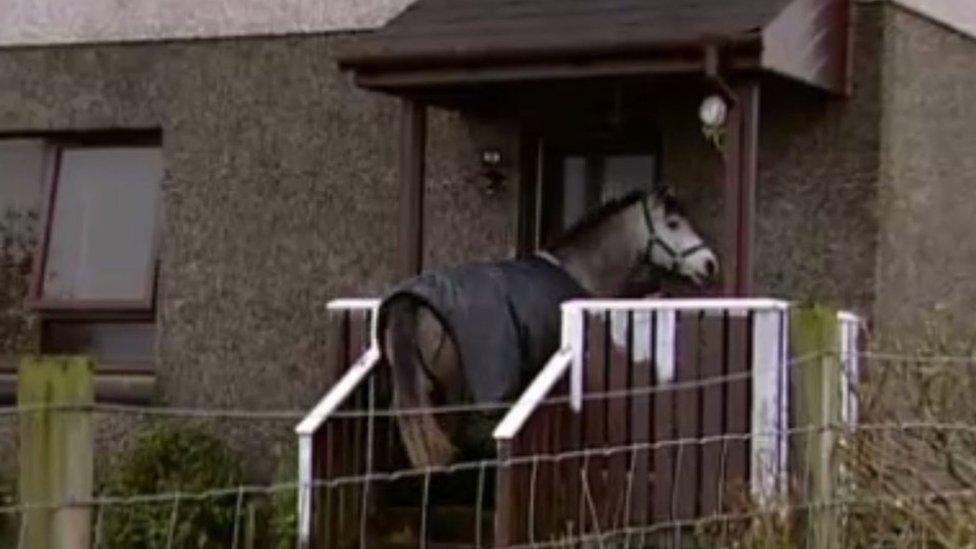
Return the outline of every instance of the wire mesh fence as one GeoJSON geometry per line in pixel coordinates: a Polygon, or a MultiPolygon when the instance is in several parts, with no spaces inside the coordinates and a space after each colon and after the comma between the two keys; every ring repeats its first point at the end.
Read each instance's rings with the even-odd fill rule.
{"type": "MultiPolygon", "coordinates": [[[[928,356],[862,352],[863,378],[854,390],[862,410],[858,424],[840,421],[791,427],[773,432],[702,434],[597,446],[460,459],[443,467],[414,468],[405,459],[390,469],[316,479],[310,485],[319,497],[360,511],[350,523],[325,525],[335,533],[328,546],[371,547],[432,547],[444,543],[473,547],[659,546],[736,547],[811,546],[810,517],[828,514],[844,547],[959,547],[976,542],[976,408],[971,399],[976,383],[976,360],[966,356],[928,356]],[[701,495],[693,498],[696,512],[639,523],[633,520],[637,493],[653,511],[660,483],[655,469],[645,478],[635,472],[644,454],[651,461],[667,452],[677,464],[687,455],[718,449],[719,460],[726,465],[732,450],[766,437],[788,437],[793,457],[801,454],[805,440],[828,433],[834,437],[831,451],[837,471],[829,500],[813,500],[803,486],[805,475],[791,460],[787,491],[772,499],[759,497],[745,477],[731,478],[723,465],[712,491],[721,501],[703,512],[701,495]],[[494,538],[494,519],[504,501],[498,500],[499,475],[518,470],[525,482],[519,485],[527,539],[505,544],[494,538]],[[571,484],[580,488],[574,513],[555,513],[571,484]]],[[[22,518],[33,513],[58,513],[84,510],[92,547],[240,547],[295,546],[298,481],[293,471],[251,483],[247,474],[215,475],[182,486],[160,482],[158,491],[121,493],[123,485],[99,481],[92,497],[68,501],[21,501],[14,486],[7,486],[0,509],[4,546],[27,547],[22,518]]],[[[14,421],[37,412],[94,414],[100,422],[135,418],[138,433],[165,425],[197,425],[218,440],[232,422],[241,431],[270,429],[290,441],[293,426],[303,414],[300,410],[257,411],[162,408],[96,405],[83,407],[10,407],[0,409],[0,421],[14,421]]],[[[640,387],[585,394],[586,401],[603,405],[662,393],[667,389],[640,387]]],[[[703,484],[700,461],[693,470],[670,469],[668,504],[677,506],[685,495],[672,489],[683,484],[674,477],[693,476],[698,487],[703,484]]],[[[669,390],[699,391],[740,379],[745,373],[686,382],[669,390]]],[[[470,405],[428,411],[458,417],[496,412],[493,407],[470,405]]],[[[346,420],[380,417],[395,420],[395,410],[344,409],[346,420]]],[[[230,451],[215,466],[236,469],[242,461],[271,461],[272,455],[236,456],[230,451]]],[[[790,370],[823,367],[825,352],[791,360],[790,370]]],[[[547,405],[566,406],[566,395],[546,400],[547,405]]],[[[166,454],[144,454],[155,468],[166,454]]],[[[193,451],[178,446],[193,469],[193,451]]],[[[281,453],[279,461],[294,463],[294,454],[281,453]]]]}

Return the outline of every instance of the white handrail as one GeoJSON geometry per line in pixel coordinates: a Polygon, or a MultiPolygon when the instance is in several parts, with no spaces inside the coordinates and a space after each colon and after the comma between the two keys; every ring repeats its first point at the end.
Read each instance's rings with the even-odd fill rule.
{"type": "Polygon", "coordinates": [[[370,311],[372,315],[370,332],[371,342],[369,349],[363,354],[356,361],[342,377],[301,421],[294,429],[299,438],[298,465],[298,534],[297,544],[300,549],[310,546],[312,520],[311,510],[314,476],[313,466],[314,456],[313,436],[318,430],[367,377],[379,363],[380,355],[376,334],[376,314],[381,301],[377,299],[367,298],[346,298],[331,300],[326,306],[329,311],[349,310],[354,311],[370,311]]]}
{"type": "Polygon", "coordinates": [[[370,347],[354,364],[339,381],[299,424],[296,429],[299,439],[298,501],[299,547],[307,547],[311,534],[311,506],[314,477],[313,466],[314,456],[313,437],[316,432],[369,374],[379,361],[380,353],[376,347],[370,347]]]}
{"type": "Polygon", "coordinates": [[[521,430],[524,424],[539,405],[544,400],[555,385],[567,372],[573,359],[573,350],[569,348],[564,348],[557,351],[510,410],[493,432],[493,437],[497,440],[510,440],[521,430]]]}
{"type": "Polygon", "coordinates": [[[353,392],[375,367],[380,357],[379,349],[371,346],[354,364],[339,381],[300,423],[296,428],[299,439],[298,502],[298,518],[299,526],[298,547],[307,547],[311,534],[311,506],[314,477],[313,467],[314,455],[313,437],[315,433],[353,392]]]}
{"type": "Polygon", "coordinates": [[[694,298],[692,299],[581,299],[573,300],[563,303],[562,307],[563,311],[584,310],[614,311],[618,310],[639,311],[670,310],[732,311],[741,310],[749,310],[753,311],[766,310],[786,311],[790,306],[789,301],[766,298],[694,298]]]}
{"type": "Polygon", "coordinates": [[[375,347],[371,347],[362,355],[325,396],[303,419],[294,430],[299,436],[308,435],[313,435],[317,430],[353,392],[378,363],[380,356],[379,350],[375,347]]]}
{"type": "Polygon", "coordinates": [[[381,300],[374,298],[341,298],[330,301],[327,305],[327,310],[332,311],[370,311],[372,318],[370,329],[370,347],[378,347],[378,328],[376,320],[381,300]]]}
{"type": "Polygon", "coordinates": [[[382,300],[374,298],[340,298],[328,302],[327,309],[331,311],[338,310],[375,310],[379,305],[382,300]]]}

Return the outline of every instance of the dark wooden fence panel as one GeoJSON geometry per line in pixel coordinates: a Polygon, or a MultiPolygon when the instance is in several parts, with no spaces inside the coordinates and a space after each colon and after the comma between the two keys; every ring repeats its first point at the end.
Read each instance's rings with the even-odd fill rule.
{"type": "Polygon", "coordinates": [[[630,514],[628,525],[633,526],[643,526],[649,522],[651,466],[650,449],[641,446],[650,444],[652,420],[650,391],[654,382],[653,368],[654,330],[653,317],[650,313],[640,312],[630,315],[630,336],[628,340],[628,350],[631,356],[630,383],[634,393],[630,399],[630,441],[636,447],[631,457],[630,470],[631,479],[630,514]],[[637,347],[645,349],[643,356],[635,356],[637,347]]]}
{"type": "Polygon", "coordinates": [[[699,388],[694,385],[699,379],[700,355],[700,314],[696,312],[683,312],[679,314],[677,331],[678,357],[675,373],[675,381],[680,387],[675,391],[676,405],[676,415],[674,419],[677,425],[676,441],[678,441],[674,480],[674,519],[685,520],[695,518],[697,513],[700,446],[697,440],[699,436],[699,388]]]}
{"type": "MultiPolygon", "coordinates": [[[[592,397],[584,399],[583,412],[585,448],[589,449],[604,448],[607,443],[607,400],[603,395],[607,389],[606,374],[608,347],[608,333],[607,315],[601,312],[588,315],[586,321],[586,342],[584,378],[584,394],[592,397]]],[[[602,531],[606,522],[604,500],[607,490],[605,476],[607,459],[600,454],[584,455],[585,479],[584,492],[583,527],[586,532],[602,531]]]]}
{"type": "Polygon", "coordinates": [[[606,463],[607,497],[604,513],[603,529],[619,529],[627,524],[626,517],[629,491],[628,486],[628,478],[631,453],[627,448],[631,444],[630,419],[627,408],[631,398],[629,394],[631,387],[631,353],[629,337],[632,329],[631,315],[627,313],[614,313],[610,319],[612,336],[608,344],[607,365],[608,394],[605,400],[607,404],[607,444],[612,452],[606,463]]]}
{"type": "MultiPolygon", "coordinates": [[[[559,505],[558,511],[556,535],[566,537],[578,536],[582,531],[583,526],[582,511],[582,482],[583,476],[582,461],[579,457],[571,456],[561,460],[559,469],[560,477],[565,484],[563,501],[559,505]]],[[[581,414],[572,411],[568,405],[558,406],[561,438],[555,445],[556,452],[566,453],[575,451],[583,447],[583,418],[581,414]]],[[[557,395],[569,396],[569,379],[562,381],[557,395]]]]}
{"type": "MultiPolygon", "coordinates": [[[[598,311],[586,313],[583,331],[583,406],[578,414],[565,402],[540,406],[506,450],[517,456],[545,456],[576,451],[579,455],[558,460],[550,467],[544,459],[521,468],[513,467],[498,496],[512,507],[503,514],[511,530],[504,534],[508,544],[548,543],[617,531],[627,526],[651,532],[638,536],[626,535],[604,539],[602,543],[662,547],[686,546],[693,541],[687,522],[741,509],[740,505],[749,494],[751,451],[748,435],[752,426],[753,313],[745,311],[598,311]]],[[[568,394],[569,372],[552,398],[568,394]]]]}
{"type": "Polygon", "coordinates": [[[747,488],[751,446],[747,438],[737,438],[749,433],[751,428],[751,388],[752,380],[749,376],[751,365],[752,327],[751,315],[726,316],[727,342],[725,372],[728,377],[726,404],[724,416],[724,431],[729,437],[725,450],[725,488],[726,492],[723,496],[723,511],[728,512],[742,499],[742,495],[747,488]]]}
{"type": "Polygon", "coordinates": [[[701,319],[699,327],[699,348],[700,366],[699,379],[704,380],[699,392],[701,408],[701,429],[699,435],[703,440],[700,446],[699,516],[707,516],[715,514],[719,508],[719,494],[723,491],[722,457],[723,443],[718,439],[723,435],[724,397],[728,385],[724,378],[725,326],[724,315],[708,315],[701,319]]]}
{"type": "Polygon", "coordinates": [[[670,353],[666,350],[658,347],[663,333],[667,329],[660,316],[655,319],[655,336],[657,340],[655,345],[654,376],[655,388],[660,389],[653,394],[652,402],[652,442],[654,446],[652,468],[653,472],[652,495],[652,525],[670,522],[674,519],[673,508],[675,471],[677,448],[670,443],[677,437],[675,417],[675,394],[669,390],[659,390],[671,380],[661,378],[663,374],[670,366],[663,363],[670,360],[664,357],[670,353]]]}
{"type": "MultiPolygon", "coordinates": [[[[747,436],[751,427],[752,314],[742,313],[686,311],[671,314],[650,312],[592,312],[585,315],[584,340],[583,409],[578,415],[565,404],[543,406],[527,424],[522,445],[516,448],[524,455],[545,455],[576,450],[588,454],[582,457],[561,459],[552,468],[542,463],[523,469],[513,488],[520,496],[513,498],[532,509],[522,509],[513,543],[529,543],[616,530],[626,526],[642,528],[658,526],[656,533],[639,541],[663,547],[690,541],[688,530],[669,525],[730,511],[749,490],[750,445],[747,436]]],[[[568,378],[560,386],[560,396],[568,391],[568,378]]]]}
{"type": "MultiPolygon", "coordinates": [[[[513,438],[499,443],[494,502],[496,524],[494,535],[481,529],[479,536],[483,547],[540,544],[680,547],[693,542],[687,522],[726,512],[736,512],[750,490],[751,444],[754,356],[766,357],[766,367],[775,366],[768,336],[758,338],[754,347],[754,326],[772,325],[761,316],[746,311],[599,311],[585,313],[581,336],[583,367],[582,408],[575,412],[569,402],[571,370],[568,353],[562,353],[553,364],[561,377],[524,423],[513,438]],[[617,532],[626,527],[651,530],[651,535],[623,535],[583,542],[578,538],[617,532]]],[[[313,479],[320,484],[313,492],[312,507],[314,547],[356,547],[381,513],[372,508],[373,486],[362,482],[329,485],[329,480],[408,468],[393,417],[366,415],[362,412],[389,409],[391,389],[386,367],[380,365],[364,380],[313,437],[313,479]]],[[[336,382],[369,346],[371,320],[367,311],[338,311],[329,330],[336,347],[326,375],[336,382]]],[[[788,396],[760,389],[767,400],[788,396]]],[[[427,517],[437,510],[433,503],[422,510],[427,517]]],[[[441,539],[428,536],[432,547],[441,539]]]]}
{"type": "Polygon", "coordinates": [[[582,446],[580,414],[574,413],[568,406],[568,381],[564,379],[558,383],[547,399],[526,422],[517,438],[499,446],[498,489],[496,509],[496,531],[500,532],[495,541],[497,546],[529,544],[568,538],[579,534],[580,478],[585,472],[580,459],[563,456],[566,451],[578,451],[582,446]]]}

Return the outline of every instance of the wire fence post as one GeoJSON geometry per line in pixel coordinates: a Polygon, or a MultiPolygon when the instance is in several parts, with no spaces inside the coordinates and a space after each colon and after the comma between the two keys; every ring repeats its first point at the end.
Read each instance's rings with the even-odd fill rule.
{"type": "Polygon", "coordinates": [[[791,316],[791,344],[794,356],[814,357],[795,366],[792,372],[795,400],[794,415],[797,429],[808,429],[794,438],[795,450],[792,454],[798,462],[791,468],[800,477],[795,479],[798,496],[809,504],[805,519],[804,534],[808,547],[832,549],[840,547],[838,516],[834,503],[838,481],[838,466],[835,449],[837,438],[836,427],[841,421],[841,385],[843,380],[837,355],[839,328],[837,312],[824,307],[794,307],[791,316]]]}
{"type": "Polygon", "coordinates": [[[81,357],[30,357],[22,360],[18,378],[18,406],[37,406],[42,408],[22,415],[20,419],[20,473],[19,477],[21,501],[26,504],[56,504],[54,508],[44,507],[27,510],[23,513],[23,545],[31,548],[88,549],[91,538],[91,509],[86,506],[70,505],[74,501],[86,501],[92,498],[94,464],[92,415],[85,407],[94,403],[93,365],[88,359],[81,357]],[[59,407],[74,407],[70,409],[49,409],[59,407]]]}

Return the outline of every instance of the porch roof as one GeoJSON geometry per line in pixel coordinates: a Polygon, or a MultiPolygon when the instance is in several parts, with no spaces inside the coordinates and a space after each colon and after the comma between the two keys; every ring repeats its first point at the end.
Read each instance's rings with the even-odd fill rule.
{"type": "Polygon", "coordinates": [[[837,94],[846,91],[850,27],[850,0],[418,0],[385,26],[351,40],[339,53],[340,66],[353,70],[360,86],[396,92],[411,88],[438,87],[469,83],[702,71],[706,67],[706,46],[718,48],[723,72],[752,71],[773,72],[837,94]]]}

